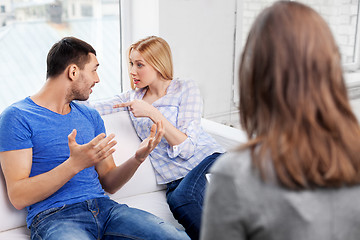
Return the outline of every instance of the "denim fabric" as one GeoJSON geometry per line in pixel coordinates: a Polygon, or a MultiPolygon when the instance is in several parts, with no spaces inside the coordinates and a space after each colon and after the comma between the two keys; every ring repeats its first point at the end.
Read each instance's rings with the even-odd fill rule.
{"type": "Polygon", "coordinates": [[[192,240],[198,239],[201,225],[201,219],[203,203],[207,181],[205,174],[209,172],[209,169],[215,161],[222,153],[215,153],[205,158],[198,166],[193,169],[183,178],[167,184],[167,201],[174,216],[184,227],[186,231],[192,240]]]}
{"type": "Polygon", "coordinates": [[[35,217],[31,226],[31,240],[47,239],[48,240],[79,240],[100,239],[104,240],[121,239],[147,239],[152,240],[171,239],[189,239],[185,232],[178,230],[173,226],[164,222],[163,220],[151,214],[141,210],[129,207],[124,204],[119,204],[107,198],[99,198],[69,205],[65,205],[62,207],[49,209],[42,212],[35,217]]]}

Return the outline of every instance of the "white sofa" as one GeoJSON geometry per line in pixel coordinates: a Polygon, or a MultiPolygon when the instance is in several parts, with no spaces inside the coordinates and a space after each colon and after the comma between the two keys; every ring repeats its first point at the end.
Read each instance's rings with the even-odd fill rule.
{"type": "MultiPolygon", "coordinates": [[[[173,224],[179,228],[183,228],[173,217],[166,202],[165,191],[165,186],[156,184],[154,172],[150,161],[146,160],[140,167],[131,180],[121,189],[116,193],[109,196],[117,202],[128,204],[129,206],[145,210],[154,214],[173,224]]],[[[108,133],[115,133],[117,142],[116,149],[114,156],[117,165],[134,154],[140,142],[140,141],[133,128],[127,111],[102,116],[108,133]]],[[[17,211],[8,200],[4,178],[0,170],[0,240],[14,240],[29,239],[30,232],[25,226],[26,210],[17,211]]],[[[227,149],[231,149],[247,139],[243,131],[220,124],[206,119],[202,119],[202,127],[209,133],[222,145],[227,149]]]]}

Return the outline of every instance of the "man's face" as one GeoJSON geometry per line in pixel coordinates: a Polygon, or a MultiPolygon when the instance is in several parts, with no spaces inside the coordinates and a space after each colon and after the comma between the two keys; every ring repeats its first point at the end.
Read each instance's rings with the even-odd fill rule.
{"type": "Polygon", "coordinates": [[[86,63],[83,69],[80,69],[80,73],[79,77],[74,84],[72,88],[72,91],[73,99],[82,101],[87,100],[92,92],[92,87],[94,87],[96,83],[100,81],[97,73],[97,69],[99,65],[99,64],[95,55],[91,53],[90,54],[90,59],[88,63],[86,63]]]}

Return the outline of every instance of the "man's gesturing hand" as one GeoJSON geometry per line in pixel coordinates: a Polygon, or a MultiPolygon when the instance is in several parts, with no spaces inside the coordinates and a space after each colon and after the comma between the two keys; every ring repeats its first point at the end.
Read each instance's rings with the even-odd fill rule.
{"type": "Polygon", "coordinates": [[[113,134],[111,134],[105,138],[105,134],[103,132],[97,136],[88,143],[83,145],[78,144],[75,139],[77,132],[75,128],[68,136],[68,142],[70,153],[69,161],[71,161],[73,169],[76,169],[78,172],[86,168],[91,167],[102,161],[112,154],[116,150],[112,148],[116,145],[116,141],[111,140],[116,136],[113,134]]]}
{"type": "Polygon", "coordinates": [[[152,125],[151,129],[150,136],[143,140],[135,154],[135,159],[142,163],[150,153],[158,144],[161,140],[165,133],[165,128],[164,130],[162,121],[160,121],[155,124],[152,125]]]}

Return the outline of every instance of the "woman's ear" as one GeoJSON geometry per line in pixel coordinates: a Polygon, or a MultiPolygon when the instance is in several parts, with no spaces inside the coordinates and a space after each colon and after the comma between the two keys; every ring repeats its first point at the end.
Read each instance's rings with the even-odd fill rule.
{"type": "Polygon", "coordinates": [[[69,64],[68,71],[68,76],[70,80],[76,80],[78,78],[79,74],[79,67],[77,65],[73,64],[71,64],[70,66],[69,64]]]}

